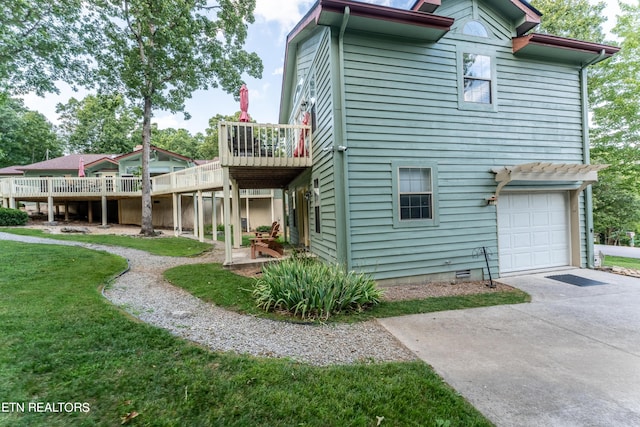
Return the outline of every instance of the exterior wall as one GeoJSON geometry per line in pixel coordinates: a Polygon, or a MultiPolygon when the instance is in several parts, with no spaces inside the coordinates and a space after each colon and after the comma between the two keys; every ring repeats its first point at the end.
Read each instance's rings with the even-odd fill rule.
{"type": "MultiPolygon", "coordinates": [[[[335,59],[331,56],[334,50],[331,29],[322,28],[301,45],[298,51],[305,54],[298,57],[298,70],[305,70],[306,74],[302,78],[304,82],[301,99],[315,99],[315,103],[308,105],[315,117],[315,128],[313,132],[313,172],[305,174],[289,186],[288,199],[288,222],[290,229],[290,241],[295,245],[304,245],[301,233],[302,222],[299,217],[294,220],[293,213],[295,204],[298,217],[301,203],[307,203],[310,249],[321,258],[330,262],[339,262],[337,251],[338,239],[336,225],[336,202],[334,152],[327,149],[336,145],[335,127],[336,115],[341,113],[336,108],[334,89],[337,83],[333,83],[335,59]],[[299,197],[307,191],[311,194],[308,201],[299,197]],[[319,185],[316,192],[313,185],[316,179],[319,185]],[[316,216],[315,206],[319,207],[319,217],[316,216]],[[320,233],[316,232],[319,223],[320,233]]],[[[295,103],[294,111],[298,109],[295,103]]],[[[292,121],[296,118],[294,113],[292,121]]]]}
{"type": "MultiPolygon", "coordinates": [[[[184,161],[172,157],[166,160],[161,160],[150,162],[149,167],[151,175],[154,175],[170,173],[175,171],[190,167],[191,165],[184,161]]],[[[139,175],[141,168],[141,157],[136,155],[129,158],[119,160],[119,176],[128,175],[139,175]]]]}
{"type": "MultiPolygon", "coordinates": [[[[461,35],[455,28],[436,44],[422,44],[351,33],[345,35],[346,126],[348,138],[348,178],[351,254],[353,267],[371,273],[379,280],[468,270],[482,271],[485,259],[472,257],[475,248],[486,246],[497,254],[497,229],[496,206],[487,206],[485,198],[495,193],[496,185],[492,167],[539,161],[582,163],[583,157],[579,68],[515,58],[511,49],[511,37],[515,31],[511,24],[499,18],[484,2],[449,1],[437,13],[459,19],[461,25],[476,12],[493,35],[488,39],[461,35]],[[437,172],[436,224],[431,226],[397,227],[393,219],[393,198],[398,195],[393,187],[394,163],[406,162],[421,166],[426,161],[435,164],[437,172]],[[459,58],[463,52],[490,55],[496,63],[497,108],[477,111],[459,108],[459,58]]],[[[498,259],[493,259],[490,267],[497,276],[498,259]]],[[[544,183],[536,187],[552,188],[544,183]]],[[[584,231],[584,214],[580,222],[584,231]]],[[[511,184],[505,190],[517,187],[511,184]]]]}
{"type": "MultiPolygon", "coordinates": [[[[272,212],[270,198],[249,198],[250,226],[252,230],[261,225],[271,225],[271,218],[272,212]]],[[[168,197],[153,198],[153,223],[154,227],[168,228],[173,229],[173,212],[172,199],[168,197]]],[[[119,201],[119,216],[121,224],[141,225],[141,199],[124,199],[119,201]]],[[[182,208],[182,223],[183,229],[193,229],[193,222],[194,214],[192,197],[184,195],[181,202],[182,208]]],[[[211,225],[213,220],[212,201],[211,197],[205,196],[204,201],[204,225],[211,225]]],[[[274,199],[273,212],[276,220],[280,221],[283,217],[281,199],[274,199]]],[[[216,203],[218,224],[222,224],[222,198],[217,198],[216,203]]],[[[241,216],[246,219],[246,198],[241,200],[241,216]]],[[[99,206],[99,202],[93,204],[99,206]]]]}
{"type": "Polygon", "coordinates": [[[66,171],[62,170],[26,170],[24,173],[24,177],[67,177],[65,176],[78,177],[78,170],[70,170],[66,171]]]}

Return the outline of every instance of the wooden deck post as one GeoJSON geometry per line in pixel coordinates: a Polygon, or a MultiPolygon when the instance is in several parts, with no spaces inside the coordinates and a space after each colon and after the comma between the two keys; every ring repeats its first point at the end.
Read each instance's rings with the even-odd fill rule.
{"type": "Polygon", "coordinates": [[[182,220],[182,194],[178,194],[177,202],[178,210],[178,235],[182,234],[183,229],[182,220]]]}
{"type": "Polygon", "coordinates": [[[49,224],[53,224],[55,220],[54,215],[53,195],[49,194],[47,199],[48,201],[48,220],[49,224]]]}
{"type": "Polygon", "coordinates": [[[87,203],[88,207],[88,220],[89,224],[93,223],[93,215],[92,206],[92,202],[90,199],[87,203]]]}
{"type": "Polygon", "coordinates": [[[232,190],[233,194],[231,199],[232,203],[232,215],[233,231],[234,239],[233,246],[235,249],[239,249],[241,245],[242,235],[241,223],[240,196],[240,189],[235,180],[231,181],[232,190]]]}
{"type": "Polygon", "coordinates": [[[218,240],[217,231],[217,201],[216,192],[212,190],[211,194],[212,200],[212,231],[213,235],[211,240],[216,241],[218,240]]]}
{"type": "Polygon", "coordinates": [[[204,242],[204,205],[203,194],[202,190],[198,190],[197,194],[198,202],[198,228],[199,232],[198,236],[200,242],[204,242]]]}
{"type": "Polygon", "coordinates": [[[193,203],[192,202],[193,208],[193,232],[195,238],[199,235],[198,226],[198,210],[199,208],[197,198],[197,194],[195,191],[192,195],[193,203]]]}
{"type": "Polygon", "coordinates": [[[231,198],[230,189],[230,184],[229,169],[226,167],[223,168],[223,190],[224,198],[223,203],[224,207],[223,211],[224,221],[225,245],[225,265],[228,265],[232,263],[232,244],[231,215],[230,196],[231,198]]]}
{"type": "Polygon", "coordinates": [[[107,218],[107,199],[106,195],[102,195],[101,198],[102,218],[102,227],[106,227],[108,223],[107,218]]]}
{"type": "Polygon", "coordinates": [[[172,205],[173,221],[174,235],[178,237],[178,218],[177,203],[178,205],[177,198],[178,198],[177,193],[172,193],[172,205]]]}

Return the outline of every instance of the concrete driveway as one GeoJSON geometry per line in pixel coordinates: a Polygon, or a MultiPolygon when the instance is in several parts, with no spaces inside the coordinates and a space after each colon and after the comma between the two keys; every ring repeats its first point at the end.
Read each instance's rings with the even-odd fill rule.
{"type": "Polygon", "coordinates": [[[444,379],[497,426],[640,426],[640,280],[592,270],[571,269],[566,271],[505,278],[499,280],[532,294],[532,303],[415,315],[384,319],[379,321],[403,343],[437,371],[444,379]],[[571,274],[607,283],[602,285],[581,287],[546,278],[557,274],[571,274]]]}

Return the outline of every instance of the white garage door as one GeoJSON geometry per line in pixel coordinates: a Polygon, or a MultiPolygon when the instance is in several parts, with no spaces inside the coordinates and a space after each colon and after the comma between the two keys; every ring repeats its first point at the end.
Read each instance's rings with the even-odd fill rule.
{"type": "Polygon", "coordinates": [[[498,205],[498,236],[500,273],[506,273],[527,270],[540,269],[570,265],[569,232],[569,218],[567,196],[565,192],[553,192],[551,193],[510,193],[500,195],[498,205]]]}

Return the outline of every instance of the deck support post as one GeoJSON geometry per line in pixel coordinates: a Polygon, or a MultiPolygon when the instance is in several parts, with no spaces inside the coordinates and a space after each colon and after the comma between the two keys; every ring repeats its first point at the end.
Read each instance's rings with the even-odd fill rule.
{"type": "Polygon", "coordinates": [[[53,225],[55,220],[54,213],[53,196],[49,195],[47,200],[48,208],[48,221],[50,225],[53,225]]]}
{"type": "Polygon", "coordinates": [[[198,236],[200,242],[204,242],[204,205],[203,194],[202,190],[198,190],[197,195],[198,217],[198,229],[199,231],[198,236]]]}
{"type": "Polygon", "coordinates": [[[173,222],[174,236],[178,237],[178,216],[177,203],[178,205],[177,198],[178,198],[177,193],[172,193],[172,208],[173,222]]]}
{"type": "Polygon", "coordinates": [[[107,227],[108,223],[107,218],[107,197],[104,195],[101,196],[102,223],[102,227],[107,227]]]}
{"type": "Polygon", "coordinates": [[[215,191],[211,191],[212,203],[212,238],[213,242],[218,240],[217,231],[217,222],[218,224],[217,215],[217,199],[215,191]]]}
{"type": "Polygon", "coordinates": [[[197,211],[198,209],[197,198],[197,194],[196,192],[192,193],[193,216],[193,233],[194,237],[198,237],[198,215],[197,211]]]}
{"type": "Polygon", "coordinates": [[[245,202],[246,208],[246,230],[243,231],[249,232],[250,230],[250,215],[249,200],[250,198],[248,193],[246,196],[245,202]]]}
{"type": "Polygon", "coordinates": [[[65,221],[69,222],[69,203],[70,202],[66,201],[64,203],[64,208],[65,212],[64,213],[64,217],[65,221]]]}
{"type": "Polygon", "coordinates": [[[223,170],[223,192],[224,196],[223,205],[223,215],[225,239],[225,265],[228,265],[232,263],[232,234],[230,217],[231,219],[231,211],[230,200],[231,196],[230,191],[230,182],[229,169],[225,167],[223,170]]]}
{"type": "Polygon", "coordinates": [[[242,237],[241,221],[240,198],[240,190],[238,185],[235,180],[231,180],[231,185],[233,194],[231,198],[232,204],[232,213],[233,231],[234,239],[233,246],[235,249],[239,249],[241,245],[242,237]]]}
{"type": "Polygon", "coordinates": [[[88,215],[87,214],[89,224],[92,224],[93,222],[93,217],[92,202],[90,199],[87,203],[88,215]]]}

